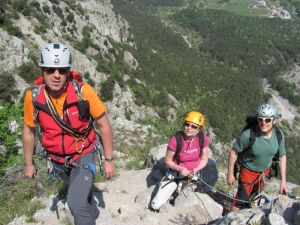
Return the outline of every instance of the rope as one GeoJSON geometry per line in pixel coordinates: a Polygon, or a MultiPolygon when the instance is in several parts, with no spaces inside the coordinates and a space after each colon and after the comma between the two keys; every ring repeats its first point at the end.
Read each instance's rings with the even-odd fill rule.
{"type": "MultiPolygon", "coordinates": [[[[233,197],[230,195],[223,192],[219,191],[218,190],[207,183],[202,179],[202,173],[200,176],[199,175],[197,180],[193,180],[191,183],[191,180],[182,178],[179,179],[177,178],[170,179],[167,172],[166,174],[161,181],[162,182],[165,180],[170,180],[171,183],[173,181],[186,180],[187,182],[186,186],[188,187],[192,182],[200,184],[202,183],[208,187],[213,191],[211,192],[217,193],[231,200],[238,201],[236,202],[244,203],[252,205],[253,202],[258,201],[258,204],[260,204],[261,199],[264,197],[261,193],[260,186],[258,192],[256,196],[255,193],[249,197],[249,198],[247,201],[245,200],[233,197]]],[[[201,202],[205,211],[206,216],[212,221],[213,220],[210,214],[201,198],[194,192],[194,193],[196,196],[201,202]]],[[[248,183],[244,183],[247,185],[254,185],[261,180],[263,180],[265,183],[265,175],[263,172],[255,181],[248,183]]],[[[182,189],[183,194],[186,196],[186,195],[182,189]]]]}
{"type": "MultiPolygon", "coordinates": [[[[204,203],[200,197],[192,190],[192,191],[197,198],[201,203],[202,204],[202,208],[203,208],[205,212],[204,213],[207,218],[208,218],[209,222],[213,221],[213,219],[210,214],[207,208],[206,208],[204,203]]],[[[185,193],[184,190],[185,188],[184,187],[186,187],[187,191],[192,183],[193,184],[192,180],[190,179],[186,179],[186,183],[185,185],[182,189],[182,193],[187,197],[189,195],[185,193]]]]}
{"type": "Polygon", "coordinates": [[[85,146],[85,140],[90,130],[91,126],[91,120],[88,124],[85,130],[84,131],[80,131],[73,128],[68,124],[64,121],[60,119],[54,106],[52,102],[45,89],[44,88],[44,93],[48,107],[52,116],[58,125],[65,131],[72,136],[75,140],[76,151],[80,154],[83,150],[85,146]],[[80,142],[81,140],[82,142],[81,146],[78,146],[78,142],[80,142]]]}
{"type": "MultiPolygon", "coordinates": [[[[241,199],[233,197],[230,195],[217,190],[217,189],[213,187],[207,183],[202,179],[202,176],[198,176],[198,180],[193,180],[193,182],[201,184],[200,181],[205,185],[211,189],[213,191],[211,192],[217,193],[229,199],[237,201],[241,203],[245,203],[249,204],[252,196],[250,196],[248,201],[241,199]]],[[[174,181],[178,181],[187,180],[187,184],[189,184],[188,180],[185,178],[176,178],[170,179],[168,176],[168,171],[165,176],[163,178],[160,183],[161,183],[166,180],[170,180],[170,182],[174,181]]],[[[260,181],[262,179],[264,179],[264,174],[263,172],[261,176],[253,182],[249,183],[246,184],[248,185],[253,185],[260,181]]],[[[252,199],[256,200],[261,198],[264,196],[256,196],[257,197],[252,199]]],[[[260,194],[259,192],[258,195],[260,194]]]]}
{"type": "Polygon", "coordinates": [[[213,219],[210,214],[207,208],[206,208],[204,203],[200,197],[194,192],[194,194],[200,201],[205,211],[207,216],[208,216],[210,221],[213,221],[213,219]]]}
{"type": "MultiPolygon", "coordinates": [[[[199,180],[208,187],[212,190],[212,192],[221,194],[222,195],[232,200],[233,200],[243,203],[249,203],[249,201],[246,201],[241,199],[235,198],[231,196],[230,195],[217,190],[217,189],[208,184],[200,177],[199,176],[199,180]]],[[[196,183],[201,183],[198,181],[196,181],[196,183]]]]}
{"type": "Polygon", "coordinates": [[[91,123],[89,123],[84,131],[77,130],[72,127],[64,121],[60,119],[56,110],[52,102],[45,89],[44,88],[44,93],[46,100],[48,106],[51,114],[52,116],[55,120],[61,127],[63,129],[67,132],[73,136],[82,136],[80,137],[86,136],[90,129],[88,129],[90,124],[91,123]]]}

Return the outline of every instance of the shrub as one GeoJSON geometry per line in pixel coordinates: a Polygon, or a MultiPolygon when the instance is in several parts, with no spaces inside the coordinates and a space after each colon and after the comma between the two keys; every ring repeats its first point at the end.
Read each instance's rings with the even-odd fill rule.
{"type": "Polygon", "coordinates": [[[26,6],[26,3],[22,0],[14,0],[10,2],[12,3],[11,4],[12,8],[16,11],[23,11],[26,6]]]}
{"type": "Polygon", "coordinates": [[[85,11],[84,10],[81,5],[82,4],[78,4],[76,5],[77,13],[78,11],[80,15],[81,14],[83,16],[85,11]]]}
{"type": "Polygon", "coordinates": [[[92,79],[88,79],[87,82],[89,84],[91,85],[89,86],[95,87],[95,83],[92,79]]]}
{"type": "Polygon", "coordinates": [[[55,4],[59,4],[59,0],[48,0],[51,2],[55,4]]]}
{"type": "Polygon", "coordinates": [[[17,69],[19,76],[21,76],[27,83],[32,84],[35,79],[40,75],[40,69],[36,65],[31,62],[26,62],[17,68],[17,69]]]}
{"type": "Polygon", "coordinates": [[[18,156],[18,150],[16,144],[16,140],[21,138],[21,127],[17,128],[17,132],[13,133],[8,132],[9,130],[9,124],[11,120],[19,121],[21,120],[22,112],[22,106],[8,105],[1,109],[0,110],[0,130],[1,134],[0,141],[0,145],[4,145],[7,149],[7,153],[5,154],[1,154],[0,157],[0,174],[1,176],[5,172],[8,167],[14,164],[18,156]]]}
{"type": "Polygon", "coordinates": [[[125,115],[124,115],[127,120],[130,120],[131,118],[131,116],[133,113],[130,109],[126,108],[125,113],[125,115]]]}
{"type": "Polygon", "coordinates": [[[5,10],[1,8],[0,9],[0,25],[4,25],[6,18],[5,10]]]}
{"type": "Polygon", "coordinates": [[[53,5],[52,8],[55,13],[61,18],[64,18],[63,12],[61,8],[59,6],[53,5]]]}
{"type": "Polygon", "coordinates": [[[50,14],[50,8],[47,4],[43,4],[42,9],[44,13],[50,14]]]}
{"type": "Polygon", "coordinates": [[[41,24],[39,24],[34,27],[34,32],[37,34],[43,34],[47,32],[47,28],[41,24]]]}
{"type": "Polygon", "coordinates": [[[73,13],[69,12],[66,18],[68,22],[69,21],[71,23],[75,23],[74,17],[75,18],[73,13]]]}
{"type": "Polygon", "coordinates": [[[90,36],[91,28],[88,26],[84,26],[82,29],[82,34],[85,36],[83,37],[90,38],[91,34],[90,36]]]}
{"type": "Polygon", "coordinates": [[[97,65],[96,70],[100,72],[109,73],[111,72],[111,67],[110,69],[109,61],[108,63],[105,59],[101,59],[99,60],[98,58],[97,63],[97,65]]]}
{"type": "Polygon", "coordinates": [[[0,94],[1,92],[0,99],[0,104],[11,103],[13,102],[13,97],[17,95],[18,93],[18,92],[15,88],[15,81],[12,74],[3,71],[1,72],[0,73],[0,94]]]}
{"type": "Polygon", "coordinates": [[[90,74],[87,70],[87,72],[85,72],[83,77],[86,79],[89,79],[90,78],[90,74]]]}
{"type": "Polygon", "coordinates": [[[67,26],[67,22],[63,17],[60,24],[62,28],[63,27],[66,27],[67,26]]]}
{"type": "Polygon", "coordinates": [[[99,90],[101,97],[102,100],[105,101],[109,101],[113,99],[113,93],[115,82],[115,80],[111,77],[110,77],[100,85],[100,90],[99,90]]]}
{"type": "Polygon", "coordinates": [[[40,3],[36,1],[32,1],[30,4],[30,7],[34,7],[35,9],[40,11],[41,7],[40,9],[40,3]]]}
{"type": "Polygon", "coordinates": [[[81,41],[77,41],[74,43],[74,47],[78,50],[83,53],[85,53],[86,49],[90,46],[89,45],[90,40],[88,38],[84,37],[81,41]]]}
{"type": "Polygon", "coordinates": [[[23,34],[19,28],[14,25],[11,21],[12,20],[5,20],[4,23],[4,27],[5,29],[8,33],[9,34],[13,36],[15,36],[21,38],[23,37],[23,34]]]}

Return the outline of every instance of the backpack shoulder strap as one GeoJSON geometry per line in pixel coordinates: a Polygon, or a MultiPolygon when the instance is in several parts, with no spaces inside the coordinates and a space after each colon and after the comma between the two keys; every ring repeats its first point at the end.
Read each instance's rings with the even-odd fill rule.
{"type": "Polygon", "coordinates": [[[244,149],[243,151],[247,151],[251,149],[255,141],[256,137],[256,131],[257,127],[253,127],[255,128],[250,128],[250,134],[248,142],[248,144],[244,149]]]}
{"type": "Polygon", "coordinates": [[[204,145],[204,133],[201,129],[198,134],[199,138],[199,142],[200,150],[199,156],[201,159],[202,152],[204,145]]]}
{"type": "Polygon", "coordinates": [[[42,88],[42,85],[35,85],[32,89],[31,87],[32,97],[32,102],[34,110],[34,122],[36,126],[37,121],[37,117],[38,111],[37,107],[35,105],[35,101],[38,96],[39,95],[42,88]]]}
{"type": "MultiPolygon", "coordinates": [[[[73,79],[71,81],[75,91],[79,99],[80,100],[84,100],[82,94],[82,89],[84,84],[82,83],[81,78],[79,73],[74,73],[74,70],[73,73],[73,79]]],[[[96,132],[96,136],[98,137],[99,142],[98,144],[102,146],[102,150],[103,148],[103,143],[101,134],[98,128],[95,123],[94,119],[91,116],[90,119],[90,123],[91,123],[93,127],[95,132],[96,132]]]]}
{"type": "MultiPolygon", "coordinates": [[[[174,160],[175,158],[178,163],[180,159],[179,157],[180,151],[182,147],[182,142],[183,132],[181,131],[177,131],[175,135],[176,141],[176,149],[174,157],[174,160]]],[[[200,150],[199,157],[201,157],[202,152],[204,145],[204,132],[201,130],[198,134],[199,138],[199,142],[200,150]]]]}
{"type": "Polygon", "coordinates": [[[82,94],[82,88],[83,84],[80,85],[78,81],[76,79],[72,79],[71,81],[77,95],[80,100],[81,100],[83,99],[82,94]]]}
{"type": "Polygon", "coordinates": [[[278,145],[280,145],[283,137],[282,138],[282,134],[280,128],[276,126],[273,126],[275,130],[275,134],[278,142],[278,145]]]}
{"type": "Polygon", "coordinates": [[[41,90],[42,86],[43,85],[38,85],[34,86],[32,89],[31,87],[32,95],[32,102],[34,102],[39,94],[41,90]]]}
{"type": "Polygon", "coordinates": [[[274,126],[276,138],[277,138],[278,145],[278,149],[273,159],[276,161],[280,160],[279,159],[279,146],[281,143],[283,136],[282,138],[282,134],[279,127],[275,126],[274,126]]]}
{"type": "Polygon", "coordinates": [[[39,111],[35,105],[35,103],[34,103],[40,92],[42,87],[42,85],[35,85],[32,89],[31,87],[32,97],[32,102],[34,111],[33,112],[33,120],[35,129],[37,132],[37,136],[40,143],[42,143],[41,139],[42,135],[42,132],[38,122],[38,115],[39,111]]]}
{"type": "Polygon", "coordinates": [[[182,141],[183,133],[182,131],[178,131],[175,133],[176,143],[176,148],[174,158],[177,161],[175,162],[179,162],[180,161],[180,157],[179,155],[181,154],[179,154],[182,147],[182,141]]]}

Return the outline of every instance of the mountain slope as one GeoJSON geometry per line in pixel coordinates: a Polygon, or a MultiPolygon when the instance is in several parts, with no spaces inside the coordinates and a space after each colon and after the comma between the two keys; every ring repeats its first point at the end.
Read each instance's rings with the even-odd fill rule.
{"type": "MultiPolygon", "coordinates": [[[[0,88],[1,119],[1,129],[4,133],[0,139],[1,163],[0,172],[3,185],[7,180],[6,174],[14,174],[13,178],[20,177],[23,172],[21,167],[10,170],[13,165],[22,165],[21,147],[20,143],[22,116],[22,100],[23,92],[40,72],[37,66],[39,50],[44,44],[54,41],[60,41],[70,46],[73,53],[74,69],[80,71],[85,81],[90,83],[106,103],[113,126],[116,152],[120,168],[144,168],[143,161],[149,148],[165,142],[170,135],[180,128],[183,115],[190,110],[199,110],[206,115],[206,129],[213,140],[212,148],[216,154],[219,167],[226,166],[227,160],[224,153],[228,150],[233,139],[241,130],[245,116],[253,112],[258,104],[269,100],[271,96],[264,92],[264,80],[281,90],[287,98],[293,99],[295,112],[300,103],[299,96],[293,82],[287,84],[281,80],[283,74],[299,62],[300,41],[299,36],[299,21],[294,17],[290,20],[251,16],[234,12],[239,9],[231,7],[236,1],[154,0],[107,0],[103,1],[87,0],[78,1],[68,0],[38,0],[2,0],[0,4],[0,88]],[[17,132],[8,131],[14,123],[18,124],[17,132]]],[[[299,182],[298,155],[300,140],[298,134],[300,118],[296,116],[291,122],[282,121],[287,139],[290,172],[289,177],[291,181],[299,182]]],[[[10,184],[0,196],[1,203],[9,203],[8,196],[17,193],[18,185],[23,185],[22,181],[10,184]]],[[[24,192],[34,185],[30,182],[30,186],[21,188],[24,192]]]]}

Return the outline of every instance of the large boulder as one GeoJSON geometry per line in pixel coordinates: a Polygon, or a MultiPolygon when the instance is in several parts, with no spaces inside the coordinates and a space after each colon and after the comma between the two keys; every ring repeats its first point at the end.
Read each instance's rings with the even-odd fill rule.
{"type": "Polygon", "coordinates": [[[232,212],[228,214],[222,219],[218,220],[212,224],[218,225],[222,225],[237,224],[242,225],[251,224],[274,225],[293,225],[299,224],[299,219],[300,201],[290,198],[287,196],[279,196],[270,202],[263,205],[252,209],[248,209],[242,210],[238,212],[232,212]]]}

